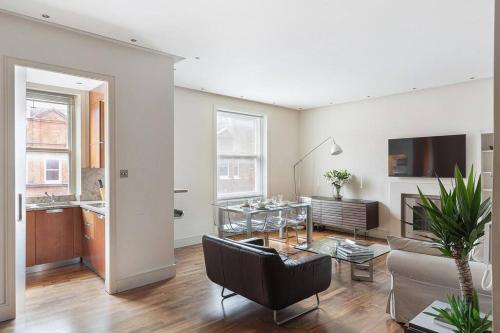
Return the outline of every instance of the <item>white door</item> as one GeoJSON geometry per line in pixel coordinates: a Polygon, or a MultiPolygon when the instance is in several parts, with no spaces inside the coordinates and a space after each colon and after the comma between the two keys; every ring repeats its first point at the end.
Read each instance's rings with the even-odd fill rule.
{"type": "Polygon", "coordinates": [[[7,160],[5,178],[5,189],[3,201],[6,214],[0,218],[0,230],[6,234],[0,238],[0,321],[15,318],[16,312],[24,307],[25,289],[25,217],[25,179],[26,167],[25,163],[26,93],[26,68],[15,65],[15,60],[7,59],[7,67],[6,98],[7,102],[4,114],[6,138],[6,154],[7,160]]]}
{"type": "Polygon", "coordinates": [[[15,274],[16,310],[18,311],[24,308],[25,292],[26,260],[26,220],[25,199],[26,177],[26,95],[26,68],[17,66],[15,68],[15,182],[16,204],[15,231],[16,235],[15,240],[15,274]]]}

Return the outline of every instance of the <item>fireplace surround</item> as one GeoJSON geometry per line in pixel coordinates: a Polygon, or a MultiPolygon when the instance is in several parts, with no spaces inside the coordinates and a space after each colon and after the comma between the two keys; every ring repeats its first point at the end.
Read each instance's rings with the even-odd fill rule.
{"type": "MultiPolygon", "coordinates": [[[[401,236],[403,237],[421,240],[429,240],[427,237],[431,235],[429,228],[429,221],[418,214],[415,214],[412,208],[424,212],[422,208],[417,204],[422,203],[419,194],[401,193],[401,236]]],[[[439,205],[440,203],[440,197],[436,195],[428,195],[425,197],[439,205]]]]}

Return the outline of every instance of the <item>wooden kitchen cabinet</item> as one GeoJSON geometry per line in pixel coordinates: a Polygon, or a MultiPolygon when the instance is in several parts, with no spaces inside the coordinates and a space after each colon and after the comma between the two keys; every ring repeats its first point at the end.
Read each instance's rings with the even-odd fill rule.
{"type": "Polygon", "coordinates": [[[28,211],[26,214],[26,266],[29,267],[35,265],[36,258],[35,237],[36,237],[35,232],[35,221],[36,217],[35,215],[35,211],[28,211]]]}
{"type": "Polygon", "coordinates": [[[82,210],[79,208],[73,208],[73,223],[74,245],[74,250],[73,257],[80,257],[83,255],[82,242],[83,242],[82,237],[83,237],[82,232],[82,210]]]}
{"type": "Polygon", "coordinates": [[[35,216],[35,264],[42,264],[70,259],[74,258],[74,231],[73,208],[66,208],[62,209],[52,209],[36,211],[35,216]]]}
{"type": "Polygon", "coordinates": [[[83,222],[83,260],[85,264],[103,278],[105,278],[105,219],[104,215],[98,214],[85,209],[82,210],[83,222]]]}
{"type": "Polygon", "coordinates": [[[89,143],[90,147],[89,152],[90,168],[105,168],[105,143],[105,113],[104,96],[100,91],[89,91],[89,143]]]}
{"type": "Polygon", "coordinates": [[[36,211],[28,211],[26,222],[26,266],[29,267],[40,264],[50,263],[80,257],[82,254],[82,243],[81,208],[65,208],[63,209],[52,209],[36,211]]]}

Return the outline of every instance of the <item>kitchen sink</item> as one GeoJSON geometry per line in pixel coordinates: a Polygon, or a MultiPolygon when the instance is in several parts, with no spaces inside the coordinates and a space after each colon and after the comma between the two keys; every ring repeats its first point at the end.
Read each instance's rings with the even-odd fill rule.
{"type": "Polygon", "coordinates": [[[86,205],[91,206],[97,208],[105,208],[106,206],[106,204],[104,203],[90,203],[86,205]]]}
{"type": "Polygon", "coordinates": [[[43,208],[47,208],[60,207],[68,206],[72,205],[68,202],[56,202],[52,203],[40,203],[29,205],[33,207],[43,208]]]}

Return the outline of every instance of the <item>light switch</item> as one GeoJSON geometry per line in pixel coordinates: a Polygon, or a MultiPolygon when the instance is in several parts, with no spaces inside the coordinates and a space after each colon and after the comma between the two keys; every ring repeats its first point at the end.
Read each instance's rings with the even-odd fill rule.
{"type": "Polygon", "coordinates": [[[120,178],[128,178],[128,170],[126,169],[121,169],[120,172],[120,178]]]}

